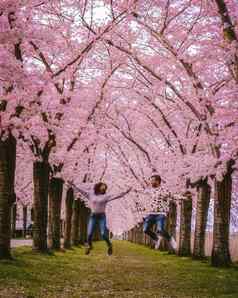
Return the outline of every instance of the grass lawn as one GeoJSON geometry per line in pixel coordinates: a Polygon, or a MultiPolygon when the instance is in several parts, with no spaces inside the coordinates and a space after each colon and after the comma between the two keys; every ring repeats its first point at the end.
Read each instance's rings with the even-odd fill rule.
{"type": "Polygon", "coordinates": [[[61,252],[46,256],[34,253],[27,247],[18,248],[13,250],[15,261],[0,261],[0,297],[8,298],[39,297],[43,298],[52,297],[58,298],[65,297],[69,298],[80,297],[84,298],[93,297],[97,298],[104,297],[137,297],[180,298],[191,297],[195,298],[230,297],[238,298],[238,267],[227,269],[218,269],[210,267],[206,262],[193,261],[188,258],[179,258],[141,246],[122,241],[114,241],[114,255],[109,258],[106,254],[106,245],[102,242],[96,243],[93,251],[89,256],[85,256],[83,248],[76,248],[65,253],[61,252]]]}

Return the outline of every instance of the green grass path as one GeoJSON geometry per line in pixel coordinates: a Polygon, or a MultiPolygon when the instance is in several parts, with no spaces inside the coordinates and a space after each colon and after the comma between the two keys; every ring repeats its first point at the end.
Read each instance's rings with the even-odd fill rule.
{"type": "Polygon", "coordinates": [[[31,248],[25,247],[18,248],[14,250],[15,261],[0,261],[0,298],[47,297],[63,298],[114,297],[137,297],[180,298],[191,297],[195,298],[230,297],[238,298],[238,267],[227,269],[218,269],[210,267],[206,262],[193,261],[188,258],[180,258],[163,253],[141,246],[122,241],[114,241],[114,255],[109,258],[106,254],[106,245],[102,242],[96,243],[93,251],[89,256],[85,256],[83,248],[76,248],[65,253],[56,253],[51,256],[43,256],[32,252],[31,248]]]}

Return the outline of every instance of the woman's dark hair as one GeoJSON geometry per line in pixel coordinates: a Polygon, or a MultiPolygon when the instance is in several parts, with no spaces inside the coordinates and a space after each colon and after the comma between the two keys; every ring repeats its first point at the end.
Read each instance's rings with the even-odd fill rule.
{"type": "Polygon", "coordinates": [[[94,192],[96,195],[105,194],[107,189],[107,185],[105,183],[101,182],[97,183],[94,185],[94,192]],[[103,190],[102,192],[101,187],[104,186],[105,190],[103,190]]]}
{"type": "Polygon", "coordinates": [[[160,183],[161,183],[161,179],[160,175],[156,174],[154,175],[153,176],[152,174],[151,179],[154,179],[160,183]]]}

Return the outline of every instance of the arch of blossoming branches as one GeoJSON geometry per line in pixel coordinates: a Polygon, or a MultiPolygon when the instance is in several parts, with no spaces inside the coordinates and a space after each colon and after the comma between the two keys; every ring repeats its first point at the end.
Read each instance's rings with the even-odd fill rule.
{"type": "MultiPolygon", "coordinates": [[[[38,231],[34,239],[36,248],[43,251],[47,248],[46,240],[48,187],[52,188],[52,181],[64,182],[65,192],[69,181],[76,185],[104,180],[108,183],[111,193],[132,184],[135,190],[127,197],[110,205],[108,211],[110,229],[117,233],[129,230],[141,221],[138,204],[145,209],[150,206],[150,198],[142,195],[138,199],[138,191],[145,190],[147,178],[154,172],[160,173],[165,187],[174,197],[180,196],[189,189],[193,196],[193,205],[195,211],[199,189],[208,184],[212,187],[212,198],[215,202],[215,219],[220,216],[219,211],[223,202],[228,202],[224,225],[229,227],[230,207],[233,227],[237,227],[237,179],[235,170],[237,166],[237,87],[238,77],[237,26],[238,6],[235,0],[172,0],[149,1],[131,0],[108,1],[104,0],[79,1],[67,0],[46,2],[38,0],[28,0],[22,1],[5,0],[0,2],[0,130],[1,136],[0,151],[0,201],[5,203],[0,204],[0,239],[5,227],[2,223],[10,220],[10,208],[16,196],[18,202],[24,205],[34,205],[36,226],[44,226],[43,235],[38,231]],[[224,187],[227,195],[219,201],[224,187]],[[44,215],[39,217],[38,210],[44,215]]],[[[9,256],[9,242],[0,240],[0,255],[9,256]]],[[[214,229],[218,228],[219,223],[214,221],[214,229]]],[[[220,252],[214,252],[215,257],[219,258],[220,252]]],[[[223,254],[229,254],[224,247],[223,254]]],[[[229,236],[229,229],[224,232],[229,236]]],[[[225,262],[229,262],[229,255],[225,262]]]]}

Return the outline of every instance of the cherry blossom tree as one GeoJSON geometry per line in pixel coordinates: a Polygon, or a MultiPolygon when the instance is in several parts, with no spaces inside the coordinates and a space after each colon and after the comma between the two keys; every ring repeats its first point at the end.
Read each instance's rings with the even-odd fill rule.
{"type": "Polygon", "coordinates": [[[203,257],[206,225],[210,198],[214,203],[214,243],[212,265],[229,265],[229,229],[231,205],[237,201],[234,171],[237,166],[237,25],[235,21],[238,13],[237,1],[160,0],[80,1],[26,1],[20,4],[16,1],[8,0],[0,3],[0,52],[1,56],[0,71],[1,87],[0,118],[1,122],[0,195],[0,253],[3,257],[10,256],[9,240],[2,235],[9,235],[10,210],[14,193],[24,206],[34,205],[34,248],[42,252],[47,251],[47,230],[52,249],[60,249],[60,220],[63,186],[66,194],[67,234],[65,238],[65,248],[70,247],[70,237],[73,197],[78,198],[76,190],[72,193],[71,185],[92,184],[102,180],[107,182],[110,192],[118,192],[122,186],[133,185],[134,189],[129,196],[109,204],[107,209],[109,228],[116,233],[128,231],[143,220],[143,211],[150,209],[151,199],[146,193],[149,177],[155,172],[161,174],[163,187],[172,197],[181,199],[181,227],[188,232],[184,243],[189,243],[191,223],[191,201],[183,200],[185,191],[190,191],[196,215],[194,257],[203,257]],[[15,190],[14,187],[15,160],[17,160],[15,190]]]}

